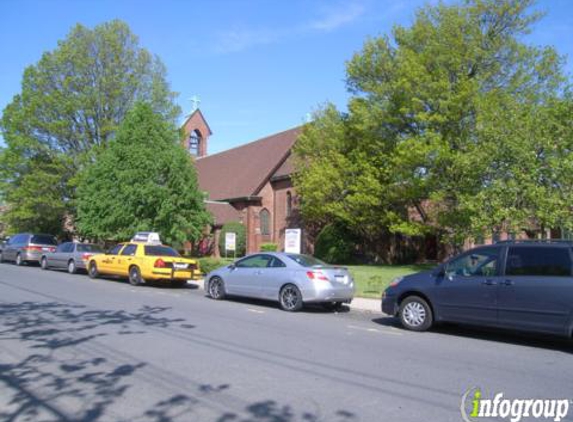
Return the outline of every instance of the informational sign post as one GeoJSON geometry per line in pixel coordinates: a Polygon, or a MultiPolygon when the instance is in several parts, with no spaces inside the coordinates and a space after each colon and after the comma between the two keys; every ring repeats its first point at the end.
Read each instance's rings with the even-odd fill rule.
{"type": "Polygon", "coordinates": [[[286,253],[290,253],[301,254],[301,229],[285,229],[285,247],[284,249],[286,253]]]}
{"type": "Polygon", "coordinates": [[[227,253],[231,251],[233,252],[233,256],[235,259],[236,253],[236,233],[232,232],[226,232],[225,235],[225,257],[227,257],[227,253]]]}

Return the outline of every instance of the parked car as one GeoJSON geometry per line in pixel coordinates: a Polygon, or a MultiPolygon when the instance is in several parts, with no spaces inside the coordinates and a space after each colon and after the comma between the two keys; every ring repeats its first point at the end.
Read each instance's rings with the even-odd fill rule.
{"type": "Polygon", "coordinates": [[[322,303],[332,308],[340,307],[344,303],[350,303],[354,296],[354,281],[346,268],[329,265],[311,256],[286,253],[258,253],[243,258],[230,265],[217,269],[206,276],[206,290],[211,298],[219,300],[229,296],[240,296],[278,301],[282,309],[288,311],[299,311],[305,303],[322,303]]]}
{"type": "Polygon", "coordinates": [[[38,234],[22,233],[12,236],[8,241],[0,254],[0,262],[7,261],[14,261],[18,266],[26,263],[39,263],[43,254],[47,252],[54,252],[58,244],[54,236],[46,234],[38,234]]]}
{"type": "Polygon", "coordinates": [[[103,249],[99,246],[94,244],[84,243],[66,242],[59,245],[54,252],[44,253],[41,258],[41,267],[46,270],[51,268],[60,269],[67,269],[70,274],[74,274],[79,270],[86,270],[89,259],[93,256],[103,253],[103,249]]]}
{"type": "Polygon", "coordinates": [[[10,238],[11,237],[5,237],[7,238],[2,238],[2,240],[0,240],[0,254],[2,251],[5,247],[10,238]]]}
{"type": "Polygon", "coordinates": [[[88,267],[88,273],[91,278],[96,278],[103,275],[126,277],[132,285],[139,285],[148,281],[164,281],[169,282],[175,287],[183,287],[189,279],[199,278],[201,274],[197,260],[181,257],[179,253],[170,247],[159,243],[139,242],[130,242],[117,245],[104,254],[92,256],[89,260],[88,267]]]}
{"type": "Polygon", "coordinates": [[[573,266],[572,251],[573,243],[552,241],[507,241],[488,246],[480,247],[465,252],[433,270],[398,278],[382,294],[382,312],[398,316],[404,328],[416,331],[428,330],[435,322],[454,322],[571,336],[573,332],[573,266]]]}

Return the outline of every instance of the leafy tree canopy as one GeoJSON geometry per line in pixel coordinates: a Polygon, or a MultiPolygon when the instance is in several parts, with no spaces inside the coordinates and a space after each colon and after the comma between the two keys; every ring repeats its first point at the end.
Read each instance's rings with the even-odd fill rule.
{"type": "Polygon", "coordinates": [[[572,146],[567,112],[571,107],[562,70],[562,59],[553,48],[528,46],[522,38],[540,15],[527,12],[533,0],[468,0],[460,4],[428,6],[420,9],[411,28],[396,26],[391,35],[367,40],[362,50],[347,63],[347,85],[351,95],[347,113],[342,113],[329,104],[319,109],[312,124],[307,125],[295,147],[296,167],[295,185],[303,198],[303,216],[314,221],[339,221],[372,242],[389,232],[416,235],[432,232],[441,234],[456,244],[470,236],[498,229],[531,227],[533,223],[549,226],[572,220],[567,211],[568,194],[559,187],[571,176],[566,175],[572,146]]]}
{"type": "Polygon", "coordinates": [[[161,61],[140,46],[137,38],[125,23],[115,20],[90,29],[78,24],[74,27],[66,38],[58,43],[58,47],[52,51],[44,53],[38,63],[26,68],[23,75],[21,91],[4,110],[0,122],[0,130],[7,146],[0,154],[0,188],[9,207],[7,218],[15,230],[31,230],[36,228],[36,222],[44,219],[43,212],[48,210],[53,221],[46,225],[42,224],[45,230],[64,219],[64,213],[73,218],[74,211],[70,204],[75,194],[70,181],[86,160],[93,160],[94,154],[112,139],[129,109],[139,100],[149,102],[155,112],[170,120],[175,120],[181,111],[173,102],[175,95],[168,87],[165,68],[161,61]],[[38,167],[37,162],[47,163],[38,167]],[[57,197],[61,203],[56,207],[57,197]]]}
{"type": "Polygon", "coordinates": [[[77,209],[77,227],[80,234],[89,238],[121,241],[131,238],[136,231],[157,231],[167,243],[181,243],[187,240],[198,240],[211,219],[204,206],[202,193],[198,191],[195,167],[188,154],[180,144],[179,134],[174,125],[167,121],[148,104],[138,102],[121,125],[116,137],[98,157],[97,161],[87,166],[79,175],[77,209]]]}

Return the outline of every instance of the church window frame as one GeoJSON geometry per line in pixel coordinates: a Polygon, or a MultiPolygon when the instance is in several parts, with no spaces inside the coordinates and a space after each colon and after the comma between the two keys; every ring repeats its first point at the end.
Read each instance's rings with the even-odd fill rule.
{"type": "Polygon", "coordinates": [[[190,132],[189,137],[189,144],[188,149],[189,153],[193,156],[198,157],[200,152],[200,146],[202,142],[202,136],[200,132],[196,129],[190,132]]]}
{"type": "Polygon", "coordinates": [[[259,213],[260,225],[260,229],[261,235],[265,236],[269,236],[271,234],[271,230],[270,223],[271,217],[270,213],[268,209],[264,208],[259,213]]]}

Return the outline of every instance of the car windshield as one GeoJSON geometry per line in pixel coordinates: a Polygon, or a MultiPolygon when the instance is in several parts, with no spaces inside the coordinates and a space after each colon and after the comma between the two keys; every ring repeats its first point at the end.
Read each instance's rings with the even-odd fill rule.
{"type": "Polygon", "coordinates": [[[164,256],[179,257],[180,255],[178,252],[171,248],[166,246],[145,246],[144,251],[145,249],[145,255],[148,256],[164,256]]]}
{"type": "Polygon", "coordinates": [[[30,243],[34,244],[47,245],[57,245],[57,242],[55,238],[51,236],[47,235],[33,235],[31,239],[30,243]]]}
{"type": "Polygon", "coordinates": [[[304,267],[311,268],[309,267],[329,266],[326,263],[318,259],[308,255],[294,254],[287,254],[288,257],[296,262],[300,265],[304,267]]]}
{"type": "Polygon", "coordinates": [[[80,252],[90,252],[99,253],[103,252],[103,250],[100,246],[92,244],[78,244],[77,247],[77,251],[80,252]]]}

